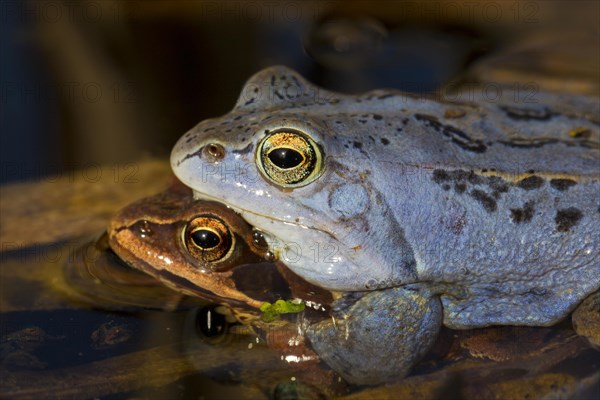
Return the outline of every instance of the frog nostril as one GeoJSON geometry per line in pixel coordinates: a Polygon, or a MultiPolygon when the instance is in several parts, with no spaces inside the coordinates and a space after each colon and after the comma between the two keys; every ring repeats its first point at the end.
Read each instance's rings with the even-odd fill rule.
{"type": "Polygon", "coordinates": [[[202,151],[202,155],[209,161],[214,162],[218,161],[224,158],[225,154],[225,150],[221,144],[210,143],[205,146],[202,151]]]}
{"type": "Polygon", "coordinates": [[[149,221],[145,220],[143,220],[138,222],[134,225],[140,237],[145,238],[143,237],[148,237],[153,235],[153,232],[151,227],[149,221]]]}

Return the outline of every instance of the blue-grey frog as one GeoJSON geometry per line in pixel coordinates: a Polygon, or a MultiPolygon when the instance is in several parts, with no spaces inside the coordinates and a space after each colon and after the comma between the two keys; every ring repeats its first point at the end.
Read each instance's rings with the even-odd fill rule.
{"type": "Polygon", "coordinates": [[[488,102],[483,92],[473,92],[469,98],[418,97],[392,90],[377,90],[360,95],[345,95],[322,90],[286,67],[275,66],[259,72],[247,82],[234,109],[223,117],[202,121],[179,140],[172,151],[171,166],[180,180],[195,190],[195,197],[224,202],[269,238],[271,249],[288,267],[308,281],[336,293],[333,318],[308,327],[307,337],[321,358],[350,382],[361,384],[388,382],[404,375],[429,350],[442,324],[457,329],[502,325],[546,326],[558,322],[600,286],[600,113],[597,98],[548,92],[536,94],[535,102],[520,101],[507,93],[488,102]]]}

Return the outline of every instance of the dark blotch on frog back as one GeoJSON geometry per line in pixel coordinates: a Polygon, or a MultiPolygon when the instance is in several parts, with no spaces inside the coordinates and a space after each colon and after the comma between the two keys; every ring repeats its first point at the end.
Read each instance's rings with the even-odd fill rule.
{"type": "Polygon", "coordinates": [[[426,126],[431,128],[437,132],[450,139],[455,144],[464,150],[477,153],[482,153],[486,151],[487,147],[481,140],[470,137],[468,134],[453,126],[441,123],[436,116],[421,114],[415,114],[415,119],[422,122],[426,126]]]}
{"type": "Polygon", "coordinates": [[[572,227],[576,226],[581,219],[583,215],[581,211],[574,207],[570,207],[565,209],[559,209],[556,214],[555,221],[558,232],[568,232],[572,227]]]}
{"type": "Polygon", "coordinates": [[[514,223],[526,223],[530,222],[533,217],[534,213],[533,202],[529,201],[524,204],[523,208],[514,209],[510,209],[511,213],[511,218],[514,223]]]}
{"type": "Polygon", "coordinates": [[[550,185],[554,188],[560,191],[566,191],[571,187],[577,184],[576,183],[575,181],[570,179],[553,179],[551,180],[550,181],[550,185]]]}
{"type": "Polygon", "coordinates": [[[441,184],[446,181],[450,181],[450,176],[448,172],[444,170],[440,169],[437,169],[433,171],[433,175],[432,177],[433,181],[439,184],[441,184]]]}
{"type": "Polygon", "coordinates": [[[483,182],[483,178],[475,173],[471,170],[468,171],[464,170],[456,170],[448,171],[439,169],[433,170],[433,181],[439,184],[450,181],[457,183],[465,181],[472,184],[480,184],[483,182]]]}
{"type": "Polygon", "coordinates": [[[525,190],[532,190],[540,188],[544,185],[544,179],[538,176],[532,175],[534,176],[531,176],[521,180],[517,183],[517,187],[518,187],[525,190]]]}
{"type": "Polygon", "coordinates": [[[477,186],[482,185],[488,186],[492,191],[491,195],[480,189],[473,189],[468,194],[479,202],[488,212],[492,212],[496,211],[497,207],[496,199],[500,198],[502,193],[506,193],[510,188],[502,178],[495,176],[488,177],[476,174],[473,170],[456,170],[448,171],[441,169],[437,169],[433,171],[432,180],[441,186],[443,190],[450,190],[451,186],[450,183],[454,183],[454,191],[460,195],[466,193],[469,185],[477,186]]]}
{"type": "Polygon", "coordinates": [[[483,206],[486,211],[490,212],[494,212],[497,208],[497,204],[495,200],[490,196],[486,193],[480,190],[476,189],[469,193],[469,195],[479,202],[483,206]]]}
{"type": "Polygon", "coordinates": [[[455,191],[460,194],[464,193],[466,190],[466,184],[462,183],[456,183],[454,187],[455,191]]]}
{"type": "Polygon", "coordinates": [[[487,183],[489,187],[493,190],[493,196],[495,199],[499,199],[502,193],[505,193],[509,191],[509,187],[507,183],[501,178],[497,176],[491,176],[493,177],[489,177],[487,183]]]}

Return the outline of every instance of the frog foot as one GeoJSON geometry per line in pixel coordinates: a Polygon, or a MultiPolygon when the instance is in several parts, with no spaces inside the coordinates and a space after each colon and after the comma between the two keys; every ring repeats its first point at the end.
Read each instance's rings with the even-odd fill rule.
{"type": "MultiPolygon", "coordinates": [[[[433,345],[442,323],[442,309],[440,299],[422,287],[412,285],[402,287],[370,292],[364,295],[360,299],[341,310],[340,316],[311,325],[307,331],[307,337],[320,358],[350,383],[374,385],[397,380],[405,376],[433,345]]],[[[335,303],[344,302],[344,297],[335,303]]]]}
{"type": "Polygon", "coordinates": [[[575,331],[580,335],[586,337],[592,346],[600,351],[600,291],[596,291],[587,297],[575,310],[572,315],[572,321],[575,331]]]}

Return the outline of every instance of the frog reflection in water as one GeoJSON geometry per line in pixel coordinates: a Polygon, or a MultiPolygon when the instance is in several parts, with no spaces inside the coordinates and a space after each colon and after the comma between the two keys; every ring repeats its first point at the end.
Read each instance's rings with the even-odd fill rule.
{"type": "Polygon", "coordinates": [[[400,92],[379,90],[356,96],[336,94],[311,85],[297,73],[284,67],[272,67],[258,73],[248,81],[234,109],[223,117],[203,121],[184,135],[172,150],[171,163],[177,178],[193,189],[197,198],[222,201],[267,235],[271,251],[293,271],[311,283],[337,293],[333,309],[335,318],[311,326],[306,335],[321,358],[351,383],[370,384],[391,381],[406,374],[429,349],[443,324],[456,329],[501,325],[548,326],[566,317],[582,300],[600,288],[600,158],[597,102],[590,97],[539,92],[539,103],[525,105],[512,102],[510,94],[491,104],[475,97],[471,103],[414,97],[400,92]]]}
{"type": "MultiPolygon", "coordinates": [[[[293,299],[300,299],[311,305],[304,314],[307,319],[327,317],[325,306],[332,301],[329,292],[309,284],[282,265],[276,265],[260,232],[255,230],[230,209],[216,202],[194,200],[190,189],[175,180],[165,192],[135,202],[122,209],[111,221],[108,231],[108,244],[121,260],[181,293],[211,301],[224,306],[219,308],[231,319],[260,327],[258,332],[273,334],[277,329],[267,330],[266,323],[278,317],[277,313],[300,310],[293,299]]],[[[281,341],[284,336],[283,321],[278,321],[281,334],[275,338],[281,341]]],[[[302,347],[295,349],[282,349],[291,353],[305,351],[302,347]]],[[[279,343],[269,343],[272,347],[280,347],[279,343]]],[[[293,334],[297,337],[297,328],[293,326],[293,334]]]]}

